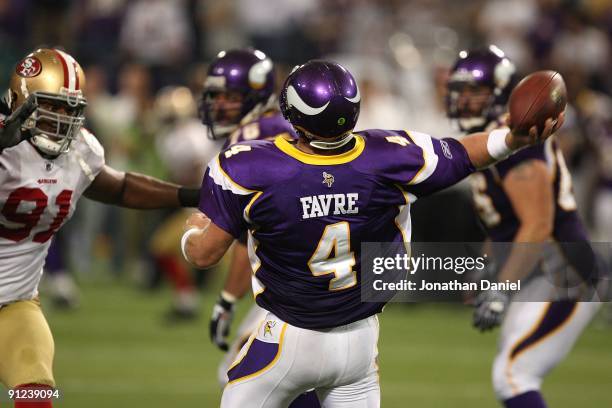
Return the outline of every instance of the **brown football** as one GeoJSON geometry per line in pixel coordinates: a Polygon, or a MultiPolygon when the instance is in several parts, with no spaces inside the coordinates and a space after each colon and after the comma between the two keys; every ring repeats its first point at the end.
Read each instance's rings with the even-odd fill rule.
{"type": "Polygon", "coordinates": [[[551,118],[556,119],[566,106],[567,98],[566,86],[562,77],[558,72],[550,70],[538,71],[527,76],[518,83],[511,93],[509,100],[510,126],[513,131],[518,134],[527,134],[532,126],[537,126],[539,132],[543,130],[546,119],[551,118]]]}

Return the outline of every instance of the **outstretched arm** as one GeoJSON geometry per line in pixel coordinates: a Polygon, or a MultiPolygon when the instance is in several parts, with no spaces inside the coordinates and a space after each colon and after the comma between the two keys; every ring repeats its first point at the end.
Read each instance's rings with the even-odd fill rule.
{"type": "Polygon", "coordinates": [[[105,203],[136,209],[150,209],[180,207],[197,207],[199,200],[199,190],[186,188],[138,173],[122,172],[105,165],[84,194],[88,198],[105,203]]]}
{"type": "Polygon", "coordinates": [[[514,152],[524,147],[540,143],[552,135],[555,131],[561,127],[564,121],[564,113],[561,113],[559,117],[554,120],[549,118],[546,122],[545,127],[540,134],[535,126],[531,128],[528,135],[524,135],[516,134],[511,131],[499,129],[489,133],[485,132],[480,132],[471,134],[461,139],[460,143],[464,146],[473,165],[478,169],[484,168],[492,164],[505,158],[514,152]]]}
{"type": "MultiPolygon", "coordinates": [[[[538,133],[536,127],[532,127],[527,135],[515,133],[507,128],[496,129],[490,132],[479,132],[468,135],[458,140],[449,138],[439,139],[434,139],[427,135],[416,132],[407,132],[413,142],[421,149],[422,157],[420,161],[415,160],[413,152],[406,158],[406,167],[398,166],[402,171],[394,171],[390,178],[394,182],[404,186],[407,191],[417,198],[431,194],[449,187],[460,181],[474,172],[504,159],[521,148],[540,143],[552,135],[563,123],[563,113],[555,120],[547,119],[545,128],[538,133]],[[408,183],[403,180],[410,179],[408,183]]],[[[406,143],[405,148],[412,145],[406,143]]]]}

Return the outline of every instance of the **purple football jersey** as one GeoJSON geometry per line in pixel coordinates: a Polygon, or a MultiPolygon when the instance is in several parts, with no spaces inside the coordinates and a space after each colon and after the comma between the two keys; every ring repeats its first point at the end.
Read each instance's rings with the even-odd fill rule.
{"type": "Polygon", "coordinates": [[[222,152],[208,167],[201,191],[200,209],[219,227],[236,237],[249,230],[249,256],[254,271],[253,286],[258,304],[289,323],[298,327],[318,329],[334,327],[363,319],[380,311],[384,303],[364,303],[360,302],[361,242],[406,242],[410,240],[410,204],[418,197],[437,191],[455,183],[474,171],[466,151],[460,143],[452,139],[437,140],[418,132],[370,130],[356,133],[354,144],[346,152],[331,156],[304,153],[295,147],[295,142],[279,137],[272,141],[256,141],[239,143],[222,152]]]}
{"type": "Polygon", "coordinates": [[[272,139],[280,135],[286,135],[293,138],[297,138],[294,130],[291,124],[285,120],[280,112],[276,111],[272,111],[266,113],[254,120],[243,124],[229,136],[223,148],[224,149],[237,143],[253,140],[261,140],[272,139]]]}
{"type": "Polygon", "coordinates": [[[514,167],[528,160],[540,160],[545,162],[551,170],[554,178],[554,190],[555,208],[553,237],[560,242],[588,241],[587,235],[576,211],[576,203],[572,189],[571,176],[566,166],[562,153],[552,138],[542,144],[526,148],[493,166],[471,176],[473,196],[476,207],[489,236],[493,241],[504,242],[512,241],[519,228],[520,224],[509,199],[502,186],[503,179],[514,167]]]}

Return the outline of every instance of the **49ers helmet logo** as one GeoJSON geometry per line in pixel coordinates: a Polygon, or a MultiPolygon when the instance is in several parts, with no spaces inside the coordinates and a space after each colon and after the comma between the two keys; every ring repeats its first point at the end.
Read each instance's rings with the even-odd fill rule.
{"type": "Polygon", "coordinates": [[[26,78],[35,77],[40,73],[42,69],[42,65],[40,61],[35,57],[28,57],[23,60],[17,65],[16,71],[18,75],[26,78]]]}

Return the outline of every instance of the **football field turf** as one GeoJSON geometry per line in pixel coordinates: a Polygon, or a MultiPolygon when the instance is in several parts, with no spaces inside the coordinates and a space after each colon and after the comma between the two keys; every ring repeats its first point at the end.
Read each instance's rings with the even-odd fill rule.
{"type": "MultiPolygon", "coordinates": [[[[165,291],[154,293],[141,292],[125,284],[106,282],[90,282],[82,287],[82,307],[76,311],[60,313],[47,308],[47,314],[56,342],[55,375],[63,398],[56,405],[64,408],[129,407],[218,407],[219,393],[215,370],[223,353],[212,347],[207,337],[208,313],[216,295],[207,291],[200,321],[194,324],[171,326],[164,325],[161,316],[169,303],[169,293],[165,291]]],[[[488,408],[497,406],[490,386],[489,373],[495,349],[496,335],[478,333],[469,326],[470,310],[458,305],[410,305],[392,304],[381,314],[380,358],[383,407],[403,407],[436,408],[453,407],[488,408]]],[[[599,407],[612,407],[612,328],[599,323],[590,326],[568,358],[547,379],[544,390],[552,408],[599,407]]],[[[249,307],[246,301],[240,305],[241,315],[249,307]]]]}

